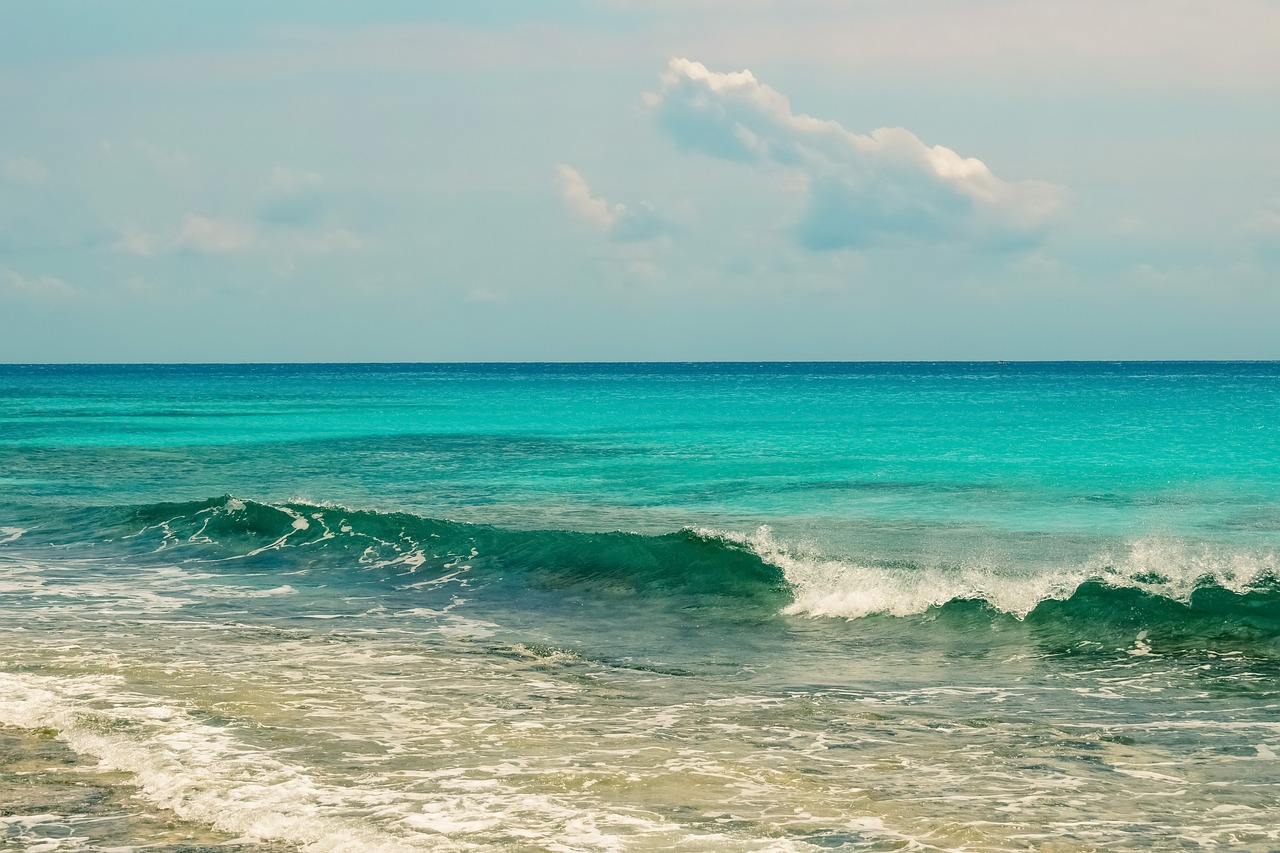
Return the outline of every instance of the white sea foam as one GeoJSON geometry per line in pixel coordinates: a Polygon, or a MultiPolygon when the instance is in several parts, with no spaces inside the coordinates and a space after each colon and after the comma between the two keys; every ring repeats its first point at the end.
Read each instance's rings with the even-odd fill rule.
{"type": "MultiPolygon", "coordinates": [[[[318,783],[307,770],[261,753],[238,740],[226,730],[198,722],[181,709],[152,704],[144,697],[132,697],[118,690],[119,680],[111,677],[63,678],[0,673],[0,723],[27,728],[54,728],[75,752],[98,758],[102,768],[132,773],[136,784],[150,801],[186,819],[202,822],[226,832],[251,838],[288,840],[316,853],[336,853],[340,851],[379,851],[386,853],[425,849],[408,840],[331,814],[331,807],[365,793],[318,783]]],[[[446,842],[432,849],[452,849],[446,842]]]]}
{"type": "Polygon", "coordinates": [[[135,575],[124,576],[104,573],[102,564],[89,560],[68,558],[49,564],[5,557],[0,562],[0,618],[8,617],[10,625],[20,625],[37,611],[46,616],[59,616],[76,611],[102,611],[107,608],[117,617],[142,614],[159,615],[173,612],[193,603],[190,579],[203,576],[175,567],[156,567],[147,571],[146,584],[139,583],[135,575]]]}
{"type": "MultiPolygon", "coordinates": [[[[524,755],[508,753],[501,740],[496,745],[502,760],[492,764],[461,757],[457,767],[448,763],[448,752],[423,758],[430,771],[394,770],[333,778],[324,770],[295,763],[280,753],[246,741],[234,725],[223,727],[205,724],[185,707],[127,691],[122,678],[106,676],[71,678],[0,672],[0,724],[29,728],[50,728],[77,753],[98,759],[101,769],[128,772],[143,797],[181,817],[245,839],[287,841],[310,853],[399,853],[403,851],[461,851],[487,848],[491,833],[526,839],[533,847],[569,851],[621,851],[646,840],[664,848],[677,848],[692,835],[688,828],[647,811],[617,810],[590,797],[525,788],[521,777],[587,772],[560,768],[536,768],[524,755]],[[415,790],[411,778],[433,778],[426,790],[415,790]]],[[[421,749],[431,732],[414,723],[415,699],[398,691],[363,691],[361,705],[332,708],[323,702],[307,717],[314,725],[332,721],[339,728],[329,733],[358,741],[363,737],[345,728],[357,718],[380,729],[382,737],[403,738],[405,749],[421,749]]],[[[510,738],[544,726],[522,718],[523,710],[500,711],[510,738]]],[[[337,651],[363,672],[389,658],[355,649],[337,651]]],[[[450,722],[432,715],[432,725],[466,733],[472,724],[488,729],[495,721],[450,722]]],[[[696,832],[699,841],[714,843],[719,836],[696,832]]],[[[555,689],[560,685],[540,681],[540,689],[555,689]]],[[[757,849],[751,844],[723,849],[757,849]]]]}
{"type": "Polygon", "coordinates": [[[248,599],[267,598],[292,595],[297,594],[297,590],[289,584],[285,584],[269,589],[257,589],[243,586],[221,585],[203,585],[192,589],[188,594],[204,598],[235,599],[248,599]]]}
{"type": "MultiPolygon", "coordinates": [[[[1081,797],[1081,808],[1117,821],[1094,845],[1132,848],[1189,824],[1151,826],[1134,836],[1142,796],[1163,796],[1168,783],[1143,771],[1160,772],[1166,746],[1098,746],[1099,762],[1059,761],[1102,731],[1156,731],[1174,722],[1101,705],[1151,688],[1112,681],[1114,698],[1045,693],[1042,685],[994,686],[935,680],[925,686],[787,693],[707,689],[708,682],[598,666],[576,655],[514,645],[494,656],[469,643],[431,645],[351,635],[343,637],[261,626],[216,626],[174,622],[150,640],[186,630],[210,651],[209,673],[189,681],[114,679],[0,675],[0,722],[55,728],[71,747],[112,770],[129,770],[150,802],[247,839],[288,839],[308,851],[537,849],[605,853],[637,850],[806,851],[843,844],[862,849],[962,850],[1008,848],[1003,834],[1063,817],[1060,796],[1081,797]],[[214,726],[189,711],[203,706],[210,685],[242,687],[219,711],[231,722],[214,726]],[[991,748],[1035,731],[1011,756],[991,748]],[[158,689],[173,697],[163,700],[133,692],[158,689]],[[1041,723],[1042,705],[1064,709],[1041,723]],[[1091,736],[1056,734],[1063,725],[1091,736]]],[[[1185,721],[1219,737],[1234,726],[1260,773],[1276,749],[1274,721],[1263,719],[1231,723],[1217,717],[1185,721]]],[[[1191,762],[1186,812],[1220,846],[1236,823],[1201,818],[1206,800],[1206,763],[1191,762]]],[[[1263,814],[1274,790],[1260,787],[1239,795],[1263,814]]]]}
{"type": "Polygon", "coordinates": [[[1153,539],[1134,540],[1119,554],[1103,553],[1081,563],[1022,573],[981,561],[959,566],[915,566],[903,570],[825,556],[812,546],[787,544],[776,539],[770,528],[764,525],[749,535],[705,529],[696,530],[699,534],[735,542],[781,570],[792,589],[794,600],[784,611],[790,614],[854,619],[877,614],[897,616],[916,615],[955,600],[980,600],[1003,612],[1022,619],[1044,601],[1068,599],[1083,583],[1094,580],[1116,587],[1129,587],[1181,602],[1188,602],[1196,589],[1211,583],[1243,595],[1273,578],[1278,562],[1275,553],[1239,551],[1153,539]]]}
{"type": "Polygon", "coordinates": [[[0,527],[0,544],[5,544],[15,541],[30,531],[26,529],[18,527],[0,527]]]}

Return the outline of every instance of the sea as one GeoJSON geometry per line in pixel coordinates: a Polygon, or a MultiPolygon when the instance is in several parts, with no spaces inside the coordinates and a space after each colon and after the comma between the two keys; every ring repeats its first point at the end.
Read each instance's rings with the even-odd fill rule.
{"type": "Polygon", "coordinates": [[[25,851],[608,851],[1280,851],[1280,363],[1074,363],[289,364],[275,365],[0,366],[0,848],[25,851]]]}

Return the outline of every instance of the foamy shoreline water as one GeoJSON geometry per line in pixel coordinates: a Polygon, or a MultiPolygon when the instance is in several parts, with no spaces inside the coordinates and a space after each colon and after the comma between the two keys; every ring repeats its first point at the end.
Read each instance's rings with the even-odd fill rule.
{"type": "Polygon", "coordinates": [[[79,755],[67,747],[55,730],[45,727],[30,729],[0,726],[0,843],[0,848],[21,850],[30,853],[95,850],[166,849],[205,853],[285,853],[296,848],[292,845],[240,839],[217,832],[204,824],[177,820],[171,812],[153,807],[140,798],[132,775],[103,768],[90,756],[79,755]]]}

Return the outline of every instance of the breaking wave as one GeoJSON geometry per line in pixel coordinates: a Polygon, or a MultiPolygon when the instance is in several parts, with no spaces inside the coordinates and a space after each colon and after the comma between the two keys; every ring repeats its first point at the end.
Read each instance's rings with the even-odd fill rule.
{"type": "Polygon", "coordinates": [[[372,576],[399,589],[462,576],[476,589],[491,586],[599,596],[627,596],[676,608],[722,607],[738,611],[845,620],[891,617],[932,620],[976,611],[993,618],[1088,630],[1142,627],[1204,636],[1243,635],[1272,642],[1280,638],[1280,586],[1275,555],[1153,540],[1129,542],[1119,554],[1100,554],[1085,563],[1023,572],[1016,567],[950,566],[836,558],[777,540],[767,527],[746,535],[693,527],[662,535],[511,529],[418,516],[298,502],[269,503],[224,496],[201,501],[81,510],[27,533],[20,543],[75,544],[120,550],[137,560],[196,562],[221,569],[372,576]]]}

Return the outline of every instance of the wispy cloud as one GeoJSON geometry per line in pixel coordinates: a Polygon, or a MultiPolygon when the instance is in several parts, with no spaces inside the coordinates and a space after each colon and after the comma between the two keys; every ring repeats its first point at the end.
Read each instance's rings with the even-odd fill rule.
{"type": "Polygon", "coordinates": [[[118,238],[112,246],[114,250],[122,253],[139,257],[150,257],[160,253],[161,249],[161,241],[154,235],[133,223],[129,223],[119,229],[118,238]]]}
{"type": "Polygon", "coordinates": [[[1042,181],[1007,181],[998,177],[982,162],[940,145],[928,146],[906,128],[880,128],[865,134],[851,132],[835,121],[794,113],[786,96],[757,80],[750,71],[720,73],[688,59],[672,58],[662,76],[660,90],[645,99],[656,121],[682,148],[719,158],[785,169],[797,175],[809,198],[808,210],[796,233],[801,244],[815,250],[859,247],[890,237],[926,240],[964,240],[987,244],[1024,243],[1040,234],[1063,206],[1064,190],[1042,181]]]}
{"type": "Polygon", "coordinates": [[[625,205],[611,204],[602,198],[591,195],[591,190],[585,178],[575,169],[570,166],[562,164],[557,167],[561,194],[571,210],[584,222],[602,231],[610,231],[626,213],[625,205]]]}
{"type": "Polygon", "coordinates": [[[48,275],[25,275],[9,268],[0,267],[0,295],[38,301],[62,301],[73,297],[76,292],[73,287],[60,278],[48,275]]]}
{"type": "Polygon", "coordinates": [[[669,232],[670,228],[651,205],[643,204],[633,209],[622,203],[612,203],[602,197],[594,196],[585,178],[573,167],[561,163],[557,168],[560,191],[566,203],[576,216],[584,223],[618,241],[629,242],[648,240],[669,232]]]}
{"type": "Polygon", "coordinates": [[[173,244],[176,249],[200,254],[221,255],[242,253],[253,248],[258,238],[248,225],[231,220],[213,218],[190,213],[185,216],[173,244]]]}
{"type": "Polygon", "coordinates": [[[164,254],[183,253],[206,255],[232,255],[247,252],[258,246],[259,238],[250,225],[230,219],[222,219],[189,212],[177,227],[161,233],[150,232],[132,223],[121,228],[113,248],[119,252],[140,257],[151,257],[164,254]]]}
{"type": "Polygon", "coordinates": [[[36,184],[44,182],[49,176],[49,172],[46,166],[39,161],[28,157],[16,157],[5,162],[2,173],[5,180],[12,183],[27,184],[36,184]]]}
{"type": "Polygon", "coordinates": [[[212,256],[232,256],[258,251],[289,255],[324,255],[338,252],[363,250],[370,246],[367,238],[347,228],[339,226],[306,228],[280,227],[269,228],[233,219],[212,217],[188,212],[178,227],[159,232],[149,231],[131,223],[119,229],[118,236],[112,247],[115,251],[139,257],[152,257],[179,253],[212,256]]]}

